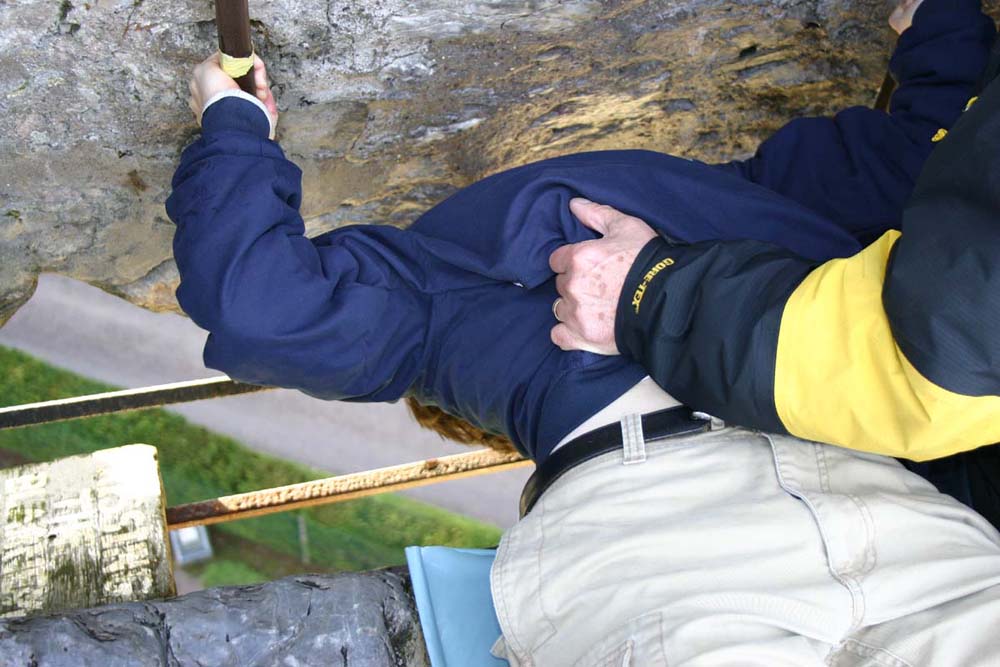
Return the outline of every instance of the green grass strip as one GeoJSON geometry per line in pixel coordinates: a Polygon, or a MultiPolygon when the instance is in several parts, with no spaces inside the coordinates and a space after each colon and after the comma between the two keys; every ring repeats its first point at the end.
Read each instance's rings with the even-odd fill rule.
{"type": "MultiPolygon", "coordinates": [[[[174,505],[218,496],[279,486],[324,477],[326,473],[253,451],[234,440],[189,423],[184,418],[161,409],[148,410],[0,431],[0,448],[30,461],[44,461],[132,443],[156,445],[169,505],[174,505]]],[[[364,570],[402,564],[404,546],[435,544],[470,547],[489,547],[499,542],[500,531],[497,527],[397,495],[386,494],[305,510],[313,570],[364,570]]],[[[108,391],[117,389],[51,366],[11,348],[0,347],[0,407],[108,391]]],[[[298,529],[294,512],[218,525],[212,529],[259,545],[252,568],[278,575],[288,568],[268,568],[260,553],[273,553],[275,561],[299,555],[298,529]]]]}

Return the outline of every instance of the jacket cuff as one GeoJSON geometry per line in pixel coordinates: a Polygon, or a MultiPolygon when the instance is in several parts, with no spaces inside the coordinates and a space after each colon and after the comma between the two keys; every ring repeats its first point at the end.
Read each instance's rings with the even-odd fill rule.
{"type": "MultiPolygon", "coordinates": [[[[663,290],[670,274],[677,266],[687,246],[673,245],[659,236],[648,242],[639,253],[625,280],[617,308],[615,323],[615,336],[617,347],[621,353],[634,359],[641,359],[645,346],[646,332],[653,328],[651,308],[643,309],[643,304],[651,293],[663,290]]],[[[650,297],[649,302],[655,301],[650,297]]]]}
{"type": "Polygon", "coordinates": [[[969,15],[982,15],[982,5],[981,0],[924,0],[915,11],[910,28],[903,32],[901,38],[912,33],[912,37],[922,40],[928,39],[941,34],[969,28],[969,15]]]}
{"type": "Polygon", "coordinates": [[[980,0],[924,0],[915,12],[910,27],[901,34],[896,48],[890,60],[889,69],[898,82],[909,73],[905,72],[908,56],[921,45],[949,33],[969,31],[976,24],[970,23],[969,17],[974,15],[985,19],[984,24],[992,21],[983,14],[980,0]]]}
{"type": "Polygon", "coordinates": [[[229,130],[250,133],[265,139],[273,137],[272,119],[261,102],[246,92],[232,90],[216,95],[207,102],[203,110],[201,126],[205,134],[229,130]]]}

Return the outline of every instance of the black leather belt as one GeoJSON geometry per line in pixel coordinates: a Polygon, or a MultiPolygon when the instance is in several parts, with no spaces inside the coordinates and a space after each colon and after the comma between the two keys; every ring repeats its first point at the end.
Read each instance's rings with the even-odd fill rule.
{"type": "MultiPolygon", "coordinates": [[[[620,420],[586,433],[568,442],[554,452],[538,466],[525,485],[520,498],[520,514],[522,518],[528,514],[538,499],[547,488],[564,474],[576,466],[606,453],[623,448],[622,429],[620,420]]],[[[690,409],[683,405],[642,415],[643,439],[648,442],[675,436],[709,430],[712,423],[706,414],[704,419],[699,412],[697,418],[690,409]]]]}

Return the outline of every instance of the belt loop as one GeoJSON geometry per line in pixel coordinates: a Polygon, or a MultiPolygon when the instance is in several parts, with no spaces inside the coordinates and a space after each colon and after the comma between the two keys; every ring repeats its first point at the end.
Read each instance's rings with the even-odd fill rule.
{"type": "Polygon", "coordinates": [[[630,465],[644,462],[646,458],[645,445],[641,414],[631,414],[621,418],[621,424],[623,448],[623,465],[630,465]]]}
{"type": "Polygon", "coordinates": [[[694,411],[691,414],[692,418],[699,419],[709,422],[709,426],[708,430],[712,431],[719,430],[726,427],[726,422],[719,418],[704,412],[694,411]]]}

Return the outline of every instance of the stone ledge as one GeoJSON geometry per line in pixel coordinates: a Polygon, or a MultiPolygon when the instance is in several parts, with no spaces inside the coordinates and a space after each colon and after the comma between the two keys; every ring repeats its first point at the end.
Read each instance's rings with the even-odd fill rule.
{"type": "Polygon", "coordinates": [[[405,567],[370,572],[327,575],[298,575],[259,585],[211,589],[161,601],[117,604],[42,617],[0,620],[0,652],[6,664],[39,667],[158,667],[262,665],[306,665],[423,667],[429,664],[405,567]]]}

